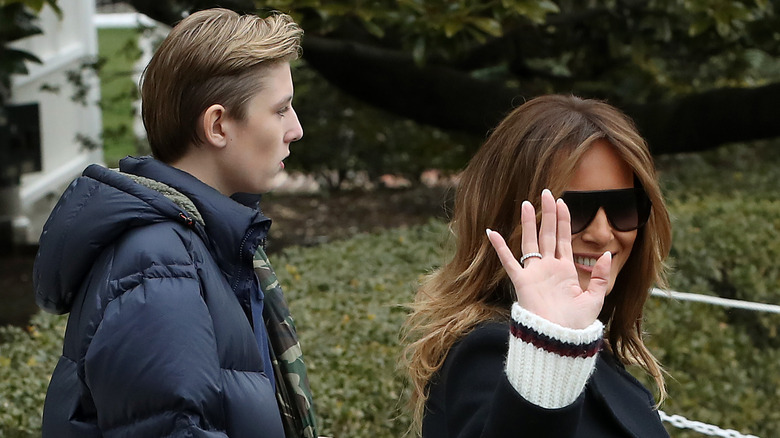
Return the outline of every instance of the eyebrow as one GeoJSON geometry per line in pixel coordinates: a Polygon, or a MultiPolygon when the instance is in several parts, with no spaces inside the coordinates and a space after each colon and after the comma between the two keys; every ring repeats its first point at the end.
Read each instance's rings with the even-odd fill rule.
{"type": "Polygon", "coordinates": [[[293,95],[291,94],[279,100],[276,105],[282,105],[287,104],[291,102],[293,98],[293,95]]]}

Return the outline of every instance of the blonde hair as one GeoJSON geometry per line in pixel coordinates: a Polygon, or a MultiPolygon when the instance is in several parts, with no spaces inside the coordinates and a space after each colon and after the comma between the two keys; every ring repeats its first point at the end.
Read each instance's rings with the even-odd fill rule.
{"type": "Polygon", "coordinates": [[[659,363],[642,342],[643,307],[653,284],[665,285],[665,268],[663,261],[669,253],[671,242],[671,223],[658,183],[652,158],[645,142],[630,119],[617,109],[603,102],[570,96],[551,95],[536,98],[513,110],[495,129],[467,166],[457,189],[454,213],[450,225],[456,251],[450,261],[426,277],[418,292],[409,317],[404,326],[404,343],[408,344],[403,352],[402,363],[407,367],[412,388],[413,427],[420,432],[430,383],[454,344],[480,323],[491,321],[508,321],[513,295],[512,286],[485,234],[486,227],[499,231],[515,254],[521,254],[520,204],[525,200],[531,201],[539,212],[540,192],[547,187],[558,197],[562,194],[581,157],[598,138],[608,141],[631,168],[652,202],[652,211],[648,223],[639,230],[630,256],[617,278],[613,290],[607,297],[599,319],[607,326],[606,345],[622,363],[639,365],[656,381],[662,401],[666,395],[663,372],[659,363]]]}
{"type": "Polygon", "coordinates": [[[265,67],[281,62],[290,62],[300,55],[300,42],[303,32],[290,16],[279,13],[263,18],[253,15],[241,15],[230,10],[216,8],[193,13],[175,26],[163,42],[144,71],[141,88],[143,118],[153,155],[165,163],[175,161],[183,155],[190,143],[197,144],[201,141],[197,122],[203,111],[213,104],[220,104],[226,107],[229,116],[238,120],[244,120],[247,102],[262,89],[262,74],[265,67]]]}

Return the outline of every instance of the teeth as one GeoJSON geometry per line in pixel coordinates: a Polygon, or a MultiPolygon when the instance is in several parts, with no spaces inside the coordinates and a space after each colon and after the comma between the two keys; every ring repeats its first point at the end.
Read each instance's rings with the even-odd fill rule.
{"type": "Polygon", "coordinates": [[[595,265],[597,260],[596,258],[592,258],[576,256],[574,259],[575,263],[591,267],[595,265]]]}

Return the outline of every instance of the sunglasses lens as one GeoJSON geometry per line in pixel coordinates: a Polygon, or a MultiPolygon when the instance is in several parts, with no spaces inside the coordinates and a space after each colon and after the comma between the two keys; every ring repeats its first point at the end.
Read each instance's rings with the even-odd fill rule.
{"type": "Polygon", "coordinates": [[[571,216],[572,235],[584,230],[595,217],[599,209],[603,207],[606,213],[608,220],[613,228],[619,231],[632,231],[642,226],[647,222],[650,211],[650,202],[643,189],[639,188],[583,192],[565,192],[562,197],[569,208],[571,216]]]}
{"type": "Polygon", "coordinates": [[[619,231],[630,231],[637,228],[639,223],[638,216],[638,212],[635,200],[626,199],[622,202],[613,204],[614,205],[605,205],[605,210],[607,213],[608,219],[614,228],[619,231]]]}
{"type": "Polygon", "coordinates": [[[615,229],[619,231],[632,231],[641,227],[647,222],[650,210],[650,202],[642,188],[635,188],[634,189],[616,190],[605,194],[602,202],[610,222],[615,229]]]}
{"type": "Polygon", "coordinates": [[[571,218],[571,233],[576,234],[584,230],[594,218],[600,206],[596,199],[592,196],[590,196],[590,192],[566,192],[561,196],[569,210],[571,218]]]}

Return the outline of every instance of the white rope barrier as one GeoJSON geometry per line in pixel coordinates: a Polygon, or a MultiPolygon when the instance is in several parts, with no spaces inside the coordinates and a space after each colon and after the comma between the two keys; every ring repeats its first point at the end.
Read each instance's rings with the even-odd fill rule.
{"type": "Polygon", "coordinates": [[[780,314],[780,306],[772,304],[759,303],[723,298],[712,296],[674,291],[668,291],[655,288],[651,292],[652,296],[676,299],[683,301],[688,301],[705,303],[725,307],[780,314]]]}
{"type": "MultiPolygon", "coordinates": [[[[780,314],[780,306],[772,304],[758,303],[683,292],[662,290],[655,287],[651,292],[652,296],[675,299],[682,301],[687,301],[705,303],[730,308],[734,308],[754,311],[780,314]]],[[[709,436],[714,436],[728,438],[759,438],[754,435],[744,435],[737,431],[729,429],[723,429],[713,425],[697,421],[691,420],[679,415],[668,415],[664,411],[658,410],[661,420],[669,423],[673,426],[682,429],[690,429],[709,436]]]]}
{"type": "Polygon", "coordinates": [[[665,421],[678,428],[683,429],[690,429],[709,436],[714,436],[728,438],[760,438],[754,435],[744,435],[737,431],[729,429],[723,429],[713,425],[697,421],[689,420],[679,415],[669,415],[659,409],[659,414],[662,421],[665,421]]]}

